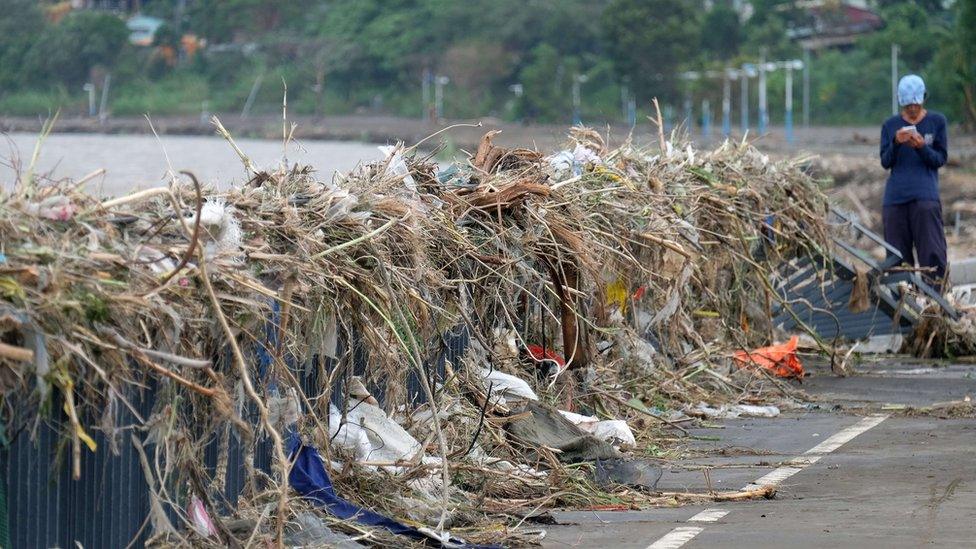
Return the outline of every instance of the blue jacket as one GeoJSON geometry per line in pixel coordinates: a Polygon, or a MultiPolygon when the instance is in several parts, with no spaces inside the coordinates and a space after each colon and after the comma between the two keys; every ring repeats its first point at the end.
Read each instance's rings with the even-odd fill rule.
{"type": "Polygon", "coordinates": [[[947,126],[946,118],[940,113],[929,111],[926,115],[916,126],[917,130],[925,139],[926,144],[921,149],[916,149],[907,144],[896,144],[895,135],[900,128],[910,125],[898,114],[885,121],[881,129],[880,157],[882,167],[890,171],[886,186],[883,203],[885,206],[902,204],[917,200],[928,200],[939,201],[938,169],[946,163],[948,157],[947,126]]]}

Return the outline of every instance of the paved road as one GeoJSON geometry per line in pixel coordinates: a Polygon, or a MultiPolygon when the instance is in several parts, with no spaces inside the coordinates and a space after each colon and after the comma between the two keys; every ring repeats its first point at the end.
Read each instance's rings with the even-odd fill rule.
{"type": "Polygon", "coordinates": [[[889,361],[861,366],[859,376],[839,379],[819,369],[803,385],[819,402],[808,410],[771,419],[741,419],[724,421],[719,429],[700,429],[694,433],[720,438],[716,441],[695,443],[704,456],[669,465],[659,487],[668,491],[702,490],[707,486],[701,465],[712,465],[709,478],[715,488],[740,489],[761,478],[778,483],[777,499],[630,512],[554,512],[559,525],[549,527],[545,547],[684,548],[781,548],[788,547],[859,548],[976,547],[976,418],[954,418],[940,403],[976,395],[976,366],[963,365],[935,368],[930,363],[889,361]],[[937,406],[922,416],[904,408],[937,406]]]}

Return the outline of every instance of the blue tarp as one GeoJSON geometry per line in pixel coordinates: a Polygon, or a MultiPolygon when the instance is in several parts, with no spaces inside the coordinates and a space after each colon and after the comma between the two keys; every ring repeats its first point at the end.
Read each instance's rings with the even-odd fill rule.
{"type": "Polygon", "coordinates": [[[481,549],[495,549],[501,546],[482,546],[469,544],[453,537],[447,544],[414,528],[349,502],[337,495],[317,449],[303,444],[296,433],[292,432],[288,441],[290,459],[293,463],[289,476],[290,485],[305,498],[322,507],[338,518],[345,520],[353,520],[364,525],[383,528],[394,534],[406,536],[416,540],[438,543],[446,547],[481,549]]]}

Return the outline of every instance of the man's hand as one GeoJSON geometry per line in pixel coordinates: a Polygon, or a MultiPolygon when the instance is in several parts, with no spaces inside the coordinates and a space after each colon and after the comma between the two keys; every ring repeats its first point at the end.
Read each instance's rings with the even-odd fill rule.
{"type": "Polygon", "coordinates": [[[895,142],[899,144],[903,144],[907,143],[911,140],[913,135],[917,135],[918,133],[909,128],[902,128],[897,131],[895,135],[895,142]]]}
{"type": "Polygon", "coordinates": [[[910,146],[916,149],[920,149],[925,145],[925,141],[922,135],[917,132],[913,132],[909,139],[910,146]]]}

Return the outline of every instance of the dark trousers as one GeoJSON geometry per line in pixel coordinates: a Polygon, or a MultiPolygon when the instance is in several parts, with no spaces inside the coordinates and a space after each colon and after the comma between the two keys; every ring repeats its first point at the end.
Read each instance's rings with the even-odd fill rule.
{"type": "Polygon", "coordinates": [[[913,267],[916,260],[919,267],[933,269],[923,273],[924,279],[937,290],[941,292],[944,286],[947,267],[947,246],[944,232],[941,202],[926,200],[917,200],[907,203],[883,207],[884,240],[900,251],[905,262],[913,267]]]}

